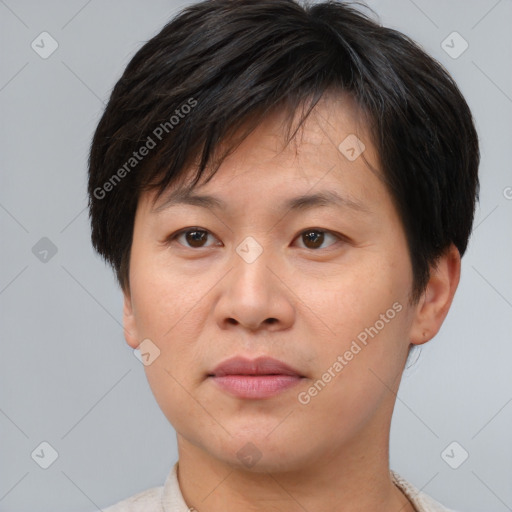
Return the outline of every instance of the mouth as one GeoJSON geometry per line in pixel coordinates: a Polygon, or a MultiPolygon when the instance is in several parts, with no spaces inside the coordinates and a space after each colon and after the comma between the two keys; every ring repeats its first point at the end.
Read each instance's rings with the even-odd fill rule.
{"type": "Polygon", "coordinates": [[[222,390],[237,398],[248,399],[262,399],[269,398],[285,391],[298,384],[305,376],[295,369],[283,362],[273,358],[261,357],[253,360],[240,357],[235,357],[225,361],[216,367],[207,377],[222,390]]]}

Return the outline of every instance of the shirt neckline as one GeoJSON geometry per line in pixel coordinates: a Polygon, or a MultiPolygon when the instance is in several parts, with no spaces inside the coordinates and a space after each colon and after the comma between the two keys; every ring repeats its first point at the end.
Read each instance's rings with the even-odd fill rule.
{"type": "MultiPolygon", "coordinates": [[[[190,508],[185,502],[179,485],[178,476],[178,469],[179,461],[177,461],[171,470],[165,482],[162,494],[161,502],[163,512],[190,512],[195,509],[190,508]]],[[[415,512],[423,512],[425,509],[420,501],[422,498],[422,493],[397,473],[390,469],[390,474],[393,482],[398,489],[406,496],[413,506],[415,512]]]]}

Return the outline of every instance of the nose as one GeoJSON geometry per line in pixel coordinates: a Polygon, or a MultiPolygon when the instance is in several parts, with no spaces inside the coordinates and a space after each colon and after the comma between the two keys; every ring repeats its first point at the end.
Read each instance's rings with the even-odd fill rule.
{"type": "Polygon", "coordinates": [[[272,331],[286,329],[292,325],[295,317],[295,308],[293,302],[292,283],[287,283],[290,279],[282,270],[283,266],[272,256],[268,250],[264,250],[256,259],[246,258],[244,252],[240,251],[233,255],[231,270],[220,283],[220,296],[216,304],[215,316],[220,329],[226,329],[243,328],[247,330],[254,331],[265,329],[272,331]]]}

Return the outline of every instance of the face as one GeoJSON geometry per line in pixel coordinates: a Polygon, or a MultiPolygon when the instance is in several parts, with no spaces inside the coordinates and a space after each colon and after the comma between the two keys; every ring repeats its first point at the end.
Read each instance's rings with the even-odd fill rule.
{"type": "Polygon", "coordinates": [[[402,224],[389,194],[379,176],[379,159],[355,105],[349,98],[325,96],[291,144],[284,145],[282,114],[269,116],[222,165],[209,183],[197,185],[191,194],[216,198],[211,201],[170,197],[178,188],[177,184],[154,204],[154,194],[148,192],[140,198],[135,220],[130,265],[130,291],[125,296],[125,321],[128,343],[135,349],[143,339],[148,353],[145,372],[157,402],[177,432],[179,441],[198,447],[214,459],[236,465],[246,464],[246,455],[260,458],[253,471],[297,468],[362,443],[375,443],[387,437],[394,397],[405,362],[418,309],[408,302],[412,288],[412,270],[402,224]],[[283,362],[296,373],[287,376],[281,367],[258,367],[266,376],[223,376],[217,366],[236,356],[251,360],[266,357],[283,362]]]}

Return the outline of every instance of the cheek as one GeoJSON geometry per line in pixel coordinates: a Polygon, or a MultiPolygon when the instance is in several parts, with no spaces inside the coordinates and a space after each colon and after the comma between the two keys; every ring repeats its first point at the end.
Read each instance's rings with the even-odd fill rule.
{"type": "MultiPolygon", "coordinates": [[[[294,291],[314,317],[319,327],[323,323],[331,337],[347,340],[357,336],[361,331],[372,326],[378,321],[380,329],[384,320],[386,327],[398,316],[396,310],[401,307],[392,305],[397,302],[405,309],[411,284],[411,276],[406,263],[403,268],[392,261],[387,261],[377,253],[356,259],[351,265],[327,267],[322,277],[316,276],[301,276],[295,283],[294,291]],[[379,316],[389,311],[388,315],[381,321],[379,316]],[[311,278],[315,281],[315,285],[311,287],[311,278]]],[[[401,257],[394,261],[402,261],[401,257]]]]}
{"type": "Polygon", "coordinates": [[[158,403],[169,419],[174,416],[173,411],[177,404],[178,409],[186,409],[191,406],[189,396],[184,392],[184,388],[189,389],[194,385],[201,372],[199,348],[195,342],[200,336],[203,327],[201,319],[201,306],[206,303],[201,301],[204,291],[201,282],[156,264],[152,256],[135,250],[131,261],[130,276],[133,309],[138,335],[141,340],[148,338],[158,347],[159,355],[150,365],[144,367],[147,379],[158,403]]]}
{"type": "Polygon", "coordinates": [[[407,258],[397,257],[394,261],[375,258],[351,267],[350,272],[329,277],[315,294],[311,290],[307,296],[309,310],[316,314],[311,317],[317,326],[316,333],[323,333],[321,342],[310,343],[316,353],[316,379],[330,382],[325,387],[331,390],[325,397],[332,396],[334,401],[341,398],[350,402],[352,397],[359,396],[362,402],[354,402],[349,406],[368,408],[374,397],[379,397],[385,389],[379,378],[389,385],[400,372],[409,344],[408,336],[411,322],[411,312],[408,299],[412,276],[409,270],[407,258]],[[403,269],[393,261],[403,264],[403,269]],[[330,374],[337,375],[331,379],[330,374]]]}
{"type": "Polygon", "coordinates": [[[132,279],[131,284],[133,305],[138,331],[141,338],[149,338],[158,346],[160,353],[153,363],[144,367],[146,377],[155,398],[165,416],[178,431],[185,429],[187,418],[194,417],[200,422],[202,417],[195,400],[191,400],[190,392],[202,375],[202,368],[200,364],[204,355],[198,353],[199,348],[195,342],[199,337],[204,327],[201,322],[201,315],[205,312],[201,311],[201,298],[205,293],[201,282],[151,264],[148,260],[133,258],[131,273],[132,279]]]}
{"type": "Polygon", "coordinates": [[[130,269],[130,279],[134,312],[139,332],[146,337],[153,338],[167,344],[167,340],[172,339],[174,333],[182,331],[194,333],[197,322],[191,321],[205,293],[204,280],[194,279],[184,273],[175,271],[157,258],[135,252],[130,269]]]}
{"type": "Polygon", "coordinates": [[[305,413],[322,421],[322,428],[330,432],[344,433],[340,439],[354,434],[370,421],[377,411],[392,407],[394,392],[396,392],[407,351],[408,344],[404,333],[407,329],[408,315],[405,305],[398,313],[400,306],[397,302],[391,304],[387,303],[359,312],[364,321],[337,324],[336,337],[319,349],[315,373],[312,377],[309,388],[304,389],[299,401],[305,413]],[[383,314],[388,323],[380,319],[379,314],[383,314]]]}

